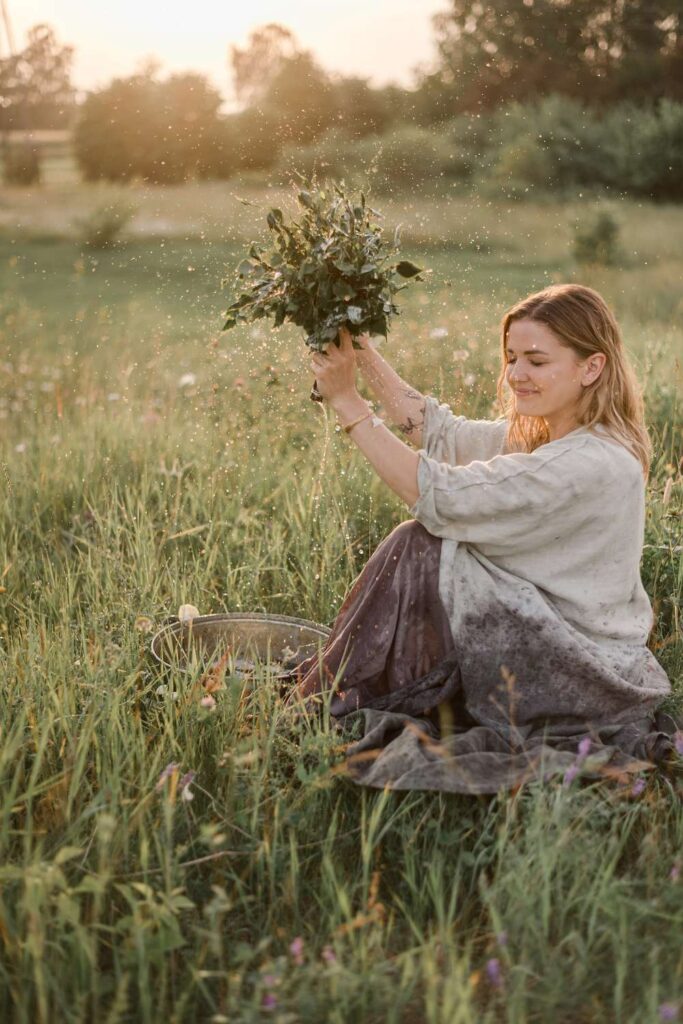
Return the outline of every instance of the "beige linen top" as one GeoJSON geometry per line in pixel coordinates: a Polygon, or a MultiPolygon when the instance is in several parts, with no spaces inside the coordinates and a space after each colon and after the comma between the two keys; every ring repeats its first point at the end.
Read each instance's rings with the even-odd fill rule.
{"type": "Polygon", "coordinates": [[[653,621],[652,608],[640,576],[645,510],[645,488],[640,462],[601,425],[589,429],[582,427],[529,453],[506,451],[506,421],[469,420],[429,396],[426,401],[423,448],[419,453],[418,478],[419,498],[410,513],[433,535],[443,538],[438,589],[448,614],[456,647],[462,646],[463,664],[475,674],[501,672],[501,665],[537,689],[549,672],[565,671],[578,714],[620,720],[651,708],[670,691],[670,681],[646,645],[653,621]]]}

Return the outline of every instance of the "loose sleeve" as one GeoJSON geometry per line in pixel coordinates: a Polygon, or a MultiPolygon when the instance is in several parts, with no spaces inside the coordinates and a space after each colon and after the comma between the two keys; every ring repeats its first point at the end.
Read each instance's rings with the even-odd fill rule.
{"type": "Polygon", "coordinates": [[[596,458],[582,441],[567,447],[544,446],[531,453],[514,453],[499,455],[487,461],[475,461],[466,466],[448,465],[429,456],[425,450],[419,451],[418,478],[419,499],[411,510],[412,515],[434,536],[487,546],[492,553],[505,554],[535,549],[540,545],[558,541],[584,527],[595,514],[595,499],[610,472],[603,459],[596,458]]]}
{"type": "Polygon", "coordinates": [[[441,404],[433,397],[427,396],[425,406],[425,416],[423,430],[423,444],[426,454],[435,460],[453,465],[466,465],[474,460],[487,461],[502,451],[507,429],[507,420],[472,420],[462,416],[455,416],[447,404],[441,404]]]}

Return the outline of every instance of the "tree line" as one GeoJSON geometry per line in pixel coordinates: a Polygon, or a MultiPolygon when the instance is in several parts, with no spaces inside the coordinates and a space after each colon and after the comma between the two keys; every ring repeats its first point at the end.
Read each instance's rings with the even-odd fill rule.
{"type": "MultiPolygon", "coordinates": [[[[534,151],[531,110],[546,99],[574,140],[564,145],[575,166],[582,162],[575,149],[597,142],[606,123],[616,138],[620,131],[644,135],[640,143],[634,135],[634,148],[652,153],[653,145],[664,145],[672,176],[679,172],[683,138],[683,38],[681,31],[681,0],[491,0],[449,0],[433,21],[437,57],[432,68],[419,73],[414,89],[391,86],[375,89],[363,78],[328,74],[286,27],[270,23],[255,30],[244,47],[231,46],[228,63],[241,110],[225,115],[221,93],[201,73],[163,74],[154,61],[130,76],[120,77],[78,102],[71,81],[72,47],[60,45],[52,29],[43,24],[29,31],[25,49],[0,61],[0,133],[14,129],[67,127],[73,130],[75,157],[85,180],[180,182],[195,178],[227,178],[245,170],[278,169],[319,152],[365,150],[370,139],[403,139],[408,159],[421,131],[434,141],[450,139],[451,160],[442,152],[446,175],[467,176],[464,164],[475,159],[476,146],[501,171],[500,148],[515,172],[540,174],[549,161],[534,151]],[[515,109],[519,129],[522,109],[530,111],[521,153],[512,153],[500,111],[515,109]]],[[[667,197],[677,189],[666,182],[654,191],[667,197]]],[[[561,147],[556,138],[551,165],[561,147]]]]}

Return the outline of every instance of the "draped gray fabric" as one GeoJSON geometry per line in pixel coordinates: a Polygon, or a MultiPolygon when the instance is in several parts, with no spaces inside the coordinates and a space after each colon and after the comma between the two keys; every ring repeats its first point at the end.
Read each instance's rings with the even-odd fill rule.
{"type": "MultiPolygon", "coordinates": [[[[553,649],[559,644],[557,628],[518,618],[511,624],[491,609],[488,629],[480,633],[478,659],[469,632],[465,646],[452,633],[439,593],[440,541],[413,520],[399,526],[377,548],[346,597],[321,656],[308,659],[299,666],[292,699],[303,699],[310,707],[327,699],[343,733],[349,728],[364,733],[347,751],[348,776],[357,784],[380,788],[432,790],[480,794],[512,789],[528,781],[582,775],[586,777],[611,776],[626,779],[677,759],[673,738],[681,723],[637,698],[633,684],[595,666],[583,647],[561,646],[564,658],[575,656],[574,670],[564,661],[561,672],[553,671],[553,649]],[[519,662],[512,644],[537,666],[525,682],[504,667],[519,662]]],[[[467,609],[468,594],[459,595],[467,609]]]]}

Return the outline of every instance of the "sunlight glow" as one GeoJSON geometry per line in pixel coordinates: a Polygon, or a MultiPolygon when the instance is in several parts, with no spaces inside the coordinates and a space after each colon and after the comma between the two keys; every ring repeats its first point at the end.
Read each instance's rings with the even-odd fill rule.
{"type": "Polygon", "coordinates": [[[17,47],[24,46],[27,28],[42,22],[53,26],[61,43],[75,46],[73,80],[80,90],[104,86],[114,75],[129,75],[152,55],[161,61],[162,71],[193,70],[206,74],[229,102],[233,93],[228,66],[229,45],[244,45],[252,29],[275,20],[293,31],[302,47],[312,50],[325,70],[366,77],[378,85],[392,81],[411,86],[415,66],[431,62],[433,51],[431,16],[446,5],[444,0],[348,0],[323,3],[317,0],[252,0],[248,4],[218,3],[214,0],[193,0],[191,6],[180,0],[141,2],[137,0],[120,0],[114,5],[93,4],[91,0],[60,0],[59,4],[38,0],[7,0],[17,47]]]}

